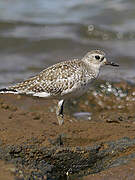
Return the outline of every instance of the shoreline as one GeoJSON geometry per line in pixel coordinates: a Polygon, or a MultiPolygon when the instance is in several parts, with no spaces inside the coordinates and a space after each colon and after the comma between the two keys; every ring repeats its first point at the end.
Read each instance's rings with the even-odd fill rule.
{"type": "Polygon", "coordinates": [[[59,126],[56,118],[55,111],[56,102],[53,100],[47,100],[17,95],[17,96],[8,94],[0,95],[0,113],[1,117],[0,119],[1,123],[0,132],[0,158],[3,162],[9,163],[15,168],[9,168],[8,173],[13,175],[18,178],[26,179],[40,176],[42,180],[48,177],[54,179],[61,176],[66,176],[66,172],[71,176],[84,176],[91,173],[90,177],[97,178],[98,174],[101,174],[104,169],[106,174],[110,172],[111,162],[118,160],[118,168],[123,165],[119,157],[128,158],[126,167],[131,160],[128,156],[134,154],[135,120],[134,106],[135,104],[135,87],[125,82],[115,83],[110,84],[110,83],[103,81],[99,81],[94,89],[93,89],[80,98],[66,103],[65,109],[64,124],[59,126]],[[73,117],[74,112],[90,112],[91,116],[90,119],[85,119],[81,118],[77,119],[73,117]],[[72,162],[76,168],[72,168],[71,172],[67,170],[72,162]],[[84,161],[80,161],[83,159],[88,162],[86,169],[83,166],[84,161]],[[105,156],[108,161],[103,158],[101,163],[101,154],[105,156]],[[41,164],[44,160],[45,170],[41,164]],[[105,155],[107,151],[109,151],[109,156],[105,155]],[[64,166],[64,170],[61,170],[60,166],[64,166]],[[118,147],[124,145],[122,150],[118,147]],[[92,167],[91,160],[95,166],[92,167]],[[113,148],[109,143],[113,143],[113,148]],[[93,162],[92,157],[96,160],[93,162]],[[110,153],[114,150],[114,154],[110,153]],[[37,162],[37,166],[33,165],[37,162]],[[94,164],[98,164],[99,168],[94,164]],[[95,175],[96,171],[99,173],[95,175]],[[50,150],[50,156],[48,154],[50,150]],[[62,144],[60,145],[60,140],[62,144]]]}

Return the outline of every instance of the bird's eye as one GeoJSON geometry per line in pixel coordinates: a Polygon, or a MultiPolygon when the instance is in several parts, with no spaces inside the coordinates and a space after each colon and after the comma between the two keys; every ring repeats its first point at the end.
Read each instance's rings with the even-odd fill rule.
{"type": "Polygon", "coordinates": [[[96,55],[95,57],[98,61],[100,58],[100,56],[96,55]]]}

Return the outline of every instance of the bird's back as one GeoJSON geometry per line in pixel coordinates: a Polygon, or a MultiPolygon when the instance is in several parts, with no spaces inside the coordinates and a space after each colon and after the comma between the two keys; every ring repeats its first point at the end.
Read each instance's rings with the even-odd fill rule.
{"type": "Polygon", "coordinates": [[[72,60],[66,61],[58,63],[49,67],[41,72],[37,75],[13,86],[10,86],[7,90],[7,92],[5,88],[5,92],[9,93],[20,94],[27,94],[35,96],[44,97],[58,97],[70,95],[71,96],[84,93],[82,92],[87,90],[91,80],[95,78],[95,75],[93,71],[81,60],[74,59],[72,60]]]}

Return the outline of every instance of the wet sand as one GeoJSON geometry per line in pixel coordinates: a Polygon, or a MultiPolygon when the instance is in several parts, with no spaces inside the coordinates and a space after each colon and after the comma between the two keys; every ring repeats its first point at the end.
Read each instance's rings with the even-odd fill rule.
{"type": "MultiPolygon", "coordinates": [[[[33,177],[31,174],[32,171],[26,162],[22,165],[19,158],[25,159],[19,154],[16,162],[15,159],[14,153],[18,147],[20,148],[19,153],[25,152],[24,147],[25,145],[31,151],[36,145],[36,153],[41,151],[42,148],[46,148],[52,153],[51,156],[52,161],[48,160],[49,164],[56,166],[55,169],[59,166],[57,160],[52,158],[57,154],[62,157],[68,157],[68,153],[70,152],[69,156],[74,153],[76,153],[73,158],[73,162],[76,161],[75,156],[76,158],[79,152],[77,148],[81,148],[80,152],[82,153],[81,157],[87,156],[88,147],[94,148],[96,145],[96,152],[103,152],[110,148],[113,148],[107,143],[113,142],[115,147],[114,152],[117,148],[117,155],[113,156],[109,156],[108,162],[133,154],[135,146],[134,144],[135,130],[135,113],[134,109],[135,105],[135,87],[124,82],[119,83],[115,83],[112,85],[105,82],[99,82],[96,88],[90,91],[82,97],[66,103],[65,108],[65,120],[63,125],[59,127],[55,113],[56,100],[47,100],[23,96],[9,95],[10,94],[0,95],[0,146],[2,150],[0,148],[0,159],[2,159],[1,163],[4,170],[0,172],[0,180],[8,179],[9,174],[13,177],[27,179],[26,177],[33,177]],[[92,113],[91,117],[87,120],[82,118],[77,119],[72,116],[74,112],[81,112],[79,111],[92,113]],[[125,150],[118,150],[116,144],[125,142],[125,150]],[[15,149],[12,157],[11,155],[11,147],[15,149]],[[59,152],[67,152],[65,156],[59,152]],[[30,169],[26,174],[25,168],[30,169]],[[20,176],[19,170],[22,172],[20,176]],[[4,163],[10,163],[8,168],[8,164],[4,163]],[[7,155],[8,150],[10,153],[7,155]],[[126,137],[128,139],[122,139],[126,137]]],[[[86,168],[79,170],[79,167],[76,171],[69,172],[68,175],[73,176],[84,176],[88,174],[93,174],[82,178],[85,179],[105,179],[109,177],[113,179],[121,179],[120,174],[123,174],[123,179],[125,174],[124,170],[126,167],[126,174],[131,174],[131,168],[134,168],[134,155],[131,162],[130,156],[125,166],[119,159],[114,168],[110,164],[106,166],[106,162],[101,168],[98,169],[98,174],[96,174],[96,166],[93,172],[91,166],[86,168]],[[114,174],[114,176],[108,174],[114,174]]],[[[52,178],[52,177],[56,178],[58,172],[52,176],[51,169],[48,176],[52,178]]],[[[32,163],[38,156],[34,154],[33,159],[29,157],[32,163]]],[[[66,171],[63,170],[61,175],[66,179],[66,171]]],[[[48,174],[47,173],[40,179],[45,179],[48,174]]],[[[69,168],[70,161],[66,160],[68,168],[69,168]]],[[[39,158],[39,162],[45,158],[39,158]]],[[[66,163],[62,166],[66,168],[66,163]]],[[[110,155],[110,149],[109,150],[110,155]]]]}

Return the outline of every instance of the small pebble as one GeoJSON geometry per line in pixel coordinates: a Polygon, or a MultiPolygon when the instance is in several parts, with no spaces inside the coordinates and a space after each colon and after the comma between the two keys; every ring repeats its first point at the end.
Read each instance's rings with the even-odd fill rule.
{"type": "Polygon", "coordinates": [[[2,103],[1,108],[5,109],[9,109],[9,106],[7,104],[3,104],[2,103]]]}

